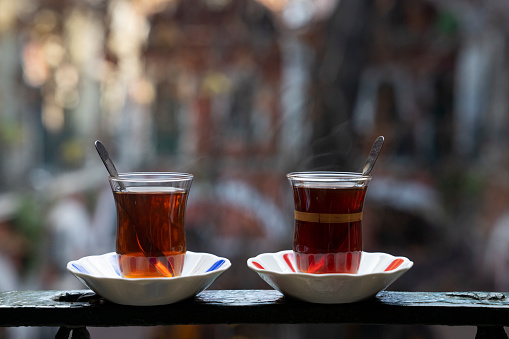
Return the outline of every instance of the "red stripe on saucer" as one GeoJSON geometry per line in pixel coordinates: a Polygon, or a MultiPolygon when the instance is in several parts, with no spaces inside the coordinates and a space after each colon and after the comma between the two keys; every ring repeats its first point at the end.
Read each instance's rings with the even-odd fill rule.
{"type": "Polygon", "coordinates": [[[404,261],[403,259],[396,259],[383,271],[390,271],[395,269],[399,267],[404,261]]]}
{"type": "Polygon", "coordinates": [[[290,257],[291,255],[293,259],[293,253],[287,253],[283,255],[283,257],[285,261],[291,270],[292,272],[296,272],[291,262],[290,257]]]}
{"type": "Polygon", "coordinates": [[[261,265],[257,262],[253,261],[252,261],[253,265],[257,268],[262,269],[266,269],[261,265]]]}

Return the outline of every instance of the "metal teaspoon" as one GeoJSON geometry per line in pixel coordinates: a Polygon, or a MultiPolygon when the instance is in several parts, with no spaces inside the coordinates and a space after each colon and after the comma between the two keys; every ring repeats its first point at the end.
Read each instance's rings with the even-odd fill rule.
{"type": "MultiPolygon", "coordinates": [[[[160,274],[165,277],[170,277],[174,276],[174,271],[172,266],[163,252],[153,243],[148,238],[140,236],[140,234],[137,229],[137,226],[132,218],[127,211],[125,211],[131,222],[134,228],[134,231],[140,248],[147,259],[160,274]],[[147,251],[150,248],[163,263],[154,263],[149,257],[147,251]]],[[[118,178],[118,173],[104,145],[98,140],[95,143],[96,149],[109,174],[113,178],[118,178]]],[[[119,181],[118,183],[121,191],[125,191],[126,189],[123,183],[119,181]]]]}
{"type": "Polygon", "coordinates": [[[371,149],[367,160],[363,168],[362,173],[363,176],[369,175],[373,168],[384,143],[384,138],[383,136],[379,136],[375,141],[371,149]]]}

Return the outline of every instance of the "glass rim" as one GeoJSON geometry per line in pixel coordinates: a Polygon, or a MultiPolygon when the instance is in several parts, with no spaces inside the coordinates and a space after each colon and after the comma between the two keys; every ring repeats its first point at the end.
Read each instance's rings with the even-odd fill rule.
{"type": "Polygon", "coordinates": [[[354,172],[348,172],[326,171],[305,171],[301,172],[291,172],[286,175],[288,179],[292,180],[305,181],[322,182],[361,181],[368,181],[372,179],[371,175],[363,175],[362,173],[354,172]]]}
{"type": "Polygon", "coordinates": [[[189,181],[195,177],[192,174],[180,172],[125,172],[123,173],[118,173],[118,177],[114,177],[108,176],[108,180],[116,182],[166,182],[189,181]]]}

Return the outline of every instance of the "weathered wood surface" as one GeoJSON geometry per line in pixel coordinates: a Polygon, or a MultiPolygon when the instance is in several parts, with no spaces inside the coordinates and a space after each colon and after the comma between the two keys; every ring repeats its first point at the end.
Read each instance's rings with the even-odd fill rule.
{"type": "Polygon", "coordinates": [[[118,305],[104,300],[88,290],[74,291],[22,291],[0,292],[0,326],[55,326],[78,327],[143,326],[186,324],[232,324],[249,323],[253,324],[342,323],[402,325],[409,324],[479,326],[509,326],[509,293],[468,292],[435,293],[417,292],[381,292],[374,298],[358,303],[334,305],[312,304],[286,298],[275,290],[206,290],[195,297],[175,304],[162,306],[140,307],[118,305]]]}

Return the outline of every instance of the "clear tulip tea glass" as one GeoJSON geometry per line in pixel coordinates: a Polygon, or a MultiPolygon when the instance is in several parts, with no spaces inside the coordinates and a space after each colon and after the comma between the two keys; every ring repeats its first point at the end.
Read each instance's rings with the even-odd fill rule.
{"type": "Polygon", "coordinates": [[[293,189],[295,226],[293,248],[297,268],[300,272],[317,274],[334,273],[357,273],[360,263],[362,252],[362,222],[363,206],[368,186],[372,176],[364,176],[360,173],[311,171],[309,172],[294,172],[287,175],[293,189]]]}
{"type": "Polygon", "coordinates": [[[189,191],[194,177],[186,173],[164,172],[141,172],[139,173],[120,173],[117,178],[109,177],[109,182],[112,189],[116,207],[117,223],[116,252],[121,275],[128,278],[174,277],[181,274],[184,264],[186,249],[186,240],[184,218],[189,191]]]}

